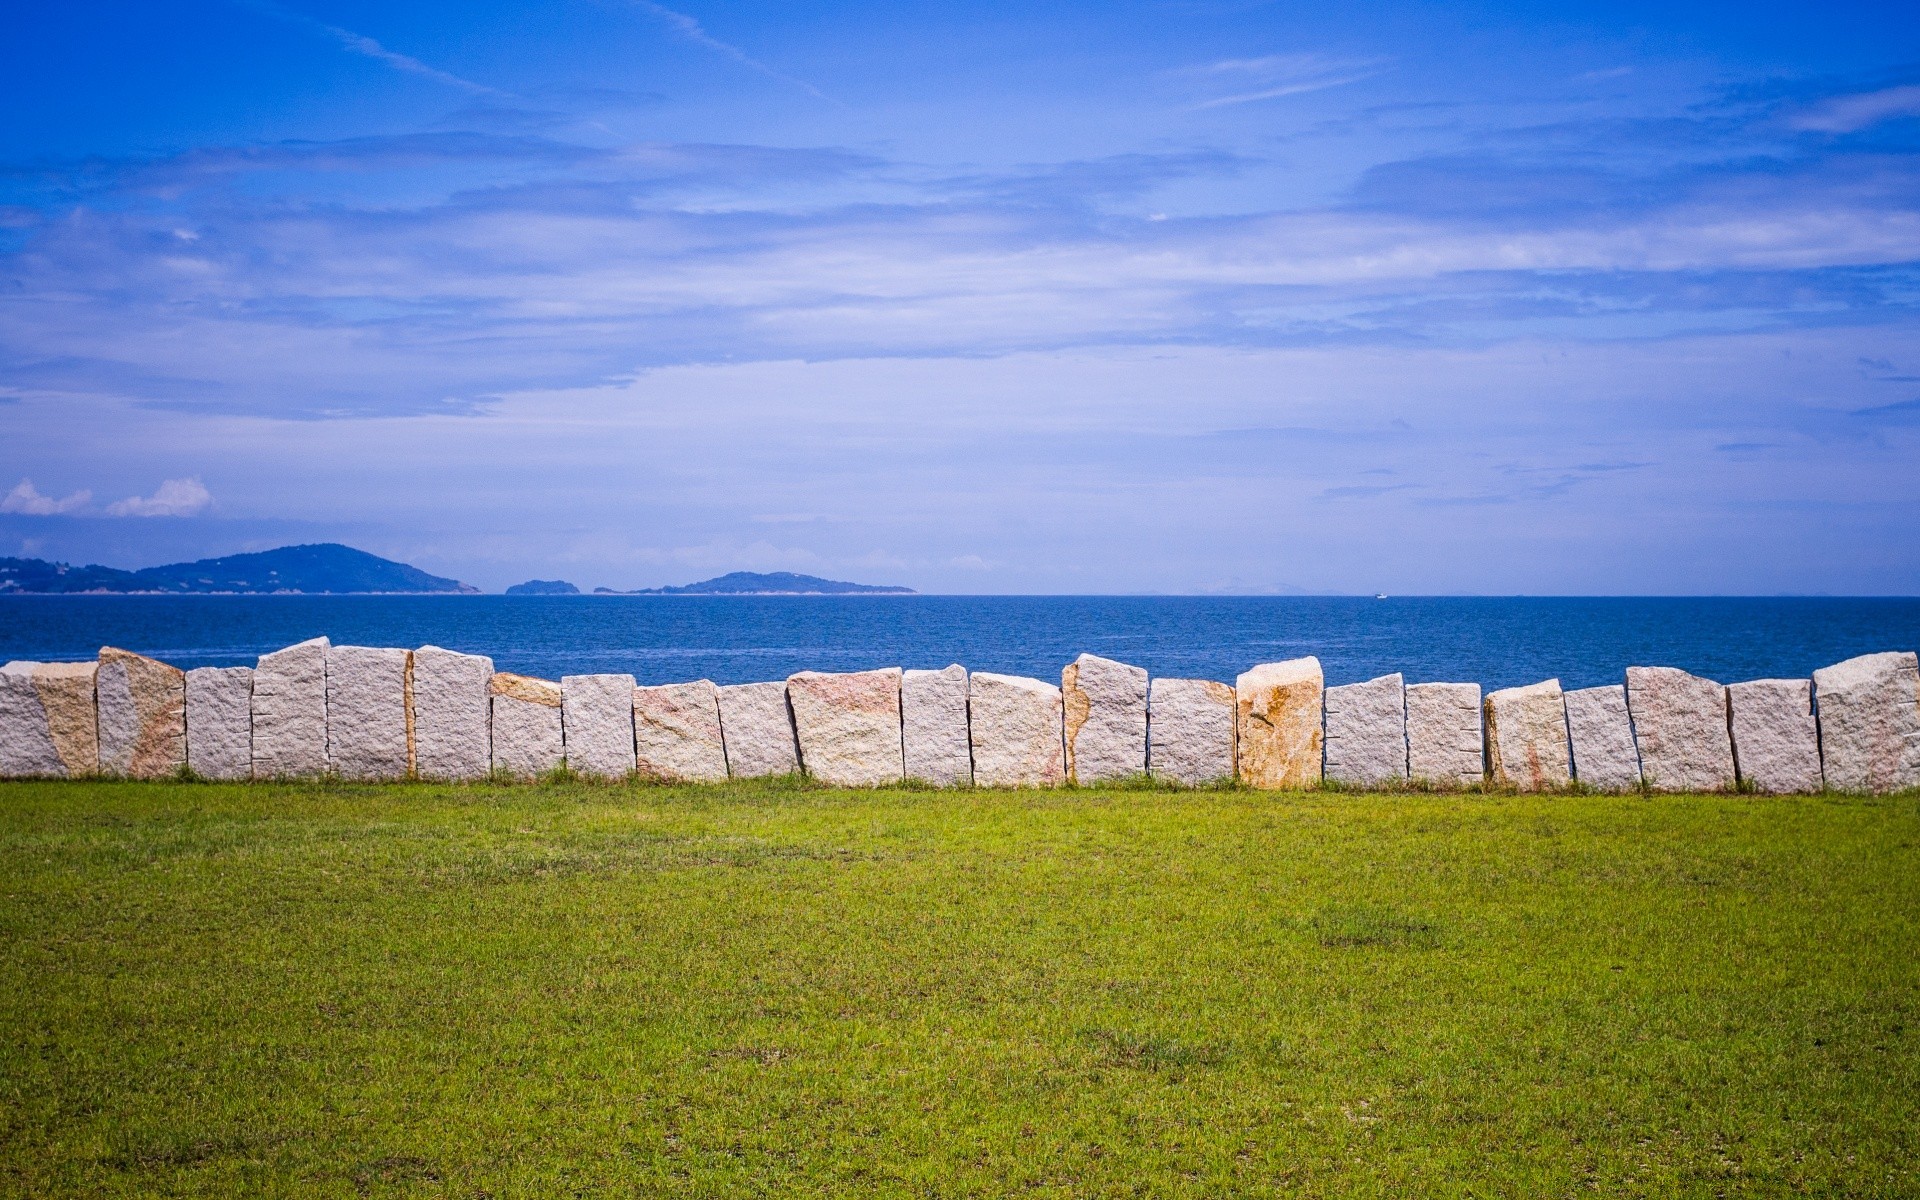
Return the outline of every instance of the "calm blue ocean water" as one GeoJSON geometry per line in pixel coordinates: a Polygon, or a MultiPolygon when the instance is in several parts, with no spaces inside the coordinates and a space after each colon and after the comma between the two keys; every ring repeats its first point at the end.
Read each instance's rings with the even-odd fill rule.
{"type": "Polygon", "coordinates": [[[414,647],[426,643],[493,656],[498,668],[546,677],[604,671],[632,672],[643,684],[705,678],[724,683],[779,679],[795,671],[947,665],[1057,679],[1060,667],[1083,650],[1132,662],[1158,675],[1231,679],[1252,664],[1314,653],[1334,684],[1401,670],[1412,681],[1471,681],[1498,688],[1557,676],[1569,687],[1618,682],[1628,664],[1678,666],[1722,681],[1798,675],[1860,652],[1920,649],[1920,599],[1746,598],[1512,598],[856,597],[135,597],[0,597],[0,659],[84,659],[109,643],[185,666],[249,664],[261,653],[322,633],[341,643],[414,647]]]}

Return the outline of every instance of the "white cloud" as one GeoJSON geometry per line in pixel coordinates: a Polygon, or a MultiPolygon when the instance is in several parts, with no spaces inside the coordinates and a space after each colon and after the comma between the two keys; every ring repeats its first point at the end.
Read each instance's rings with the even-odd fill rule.
{"type": "Polygon", "coordinates": [[[1380,73],[1388,61],[1384,59],[1339,59],[1317,54],[1286,54],[1239,59],[1228,59],[1168,73],[1204,87],[1235,86],[1239,89],[1229,94],[1202,99],[1188,106],[1195,110],[1211,109],[1311,92],[1355,82],[1380,73]]]}
{"type": "Polygon", "coordinates": [[[1790,124],[1795,128],[1817,132],[1836,133],[1852,132],[1894,117],[1920,115],[1920,85],[1906,85],[1870,92],[1839,96],[1826,100],[1791,120],[1790,124]]]}
{"type": "Polygon", "coordinates": [[[30,480],[24,478],[4,498],[0,498],[0,514],[49,515],[66,513],[84,506],[91,500],[91,492],[86,490],[78,491],[59,499],[44,495],[37,490],[30,480]]]}
{"type": "Polygon", "coordinates": [[[208,507],[212,500],[211,494],[197,477],[165,480],[151,497],[131,497],[109,505],[106,512],[113,516],[162,517],[178,517],[195,515],[208,507]]]}

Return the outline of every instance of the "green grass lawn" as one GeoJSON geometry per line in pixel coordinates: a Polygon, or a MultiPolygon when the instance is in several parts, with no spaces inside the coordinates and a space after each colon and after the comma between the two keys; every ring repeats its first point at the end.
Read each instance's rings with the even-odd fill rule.
{"type": "Polygon", "coordinates": [[[1916,1195],[1920,1175],[1920,798],[846,791],[775,785],[692,788],[0,783],[0,1191],[21,1195],[563,1196],[568,1195],[1916,1195]]]}

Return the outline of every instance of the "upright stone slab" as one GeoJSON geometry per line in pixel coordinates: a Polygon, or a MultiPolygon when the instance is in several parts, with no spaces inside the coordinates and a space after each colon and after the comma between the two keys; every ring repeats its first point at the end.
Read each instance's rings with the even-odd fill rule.
{"type": "Polygon", "coordinates": [[[494,672],[491,657],[461,653],[430,645],[413,651],[411,694],[414,771],[418,778],[441,781],[467,781],[487,778],[491,768],[490,725],[490,682],[494,672]]]}
{"type": "Polygon", "coordinates": [[[1531,792],[1566,786],[1571,780],[1569,745],[1564,696],[1557,678],[1540,683],[1490,692],[1483,703],[1490,779],[1496,784],[1531,792]]]}
{"type": "Polygon", "coordinates": [[[1405,687],[1409,777],[1441,786],[1470,786],[1482,783],[1485,777],[1485,755],[1482,722],[1481,690],[1477,683],[1419,683],[1405,687]]]}
{"type": "Polygon", "coordinates": [[[97,773],[99,760],[97,712],[95,698],[96,663],[46,663],[15,660],[0,668],[0,777],[84,777],[97,773]]]}
{"type": "Polygon", "coordinates": [[[559,768],[566,760],[563,720],[564,695],[561,686],[553,681],[498,671],[489,679],[491,763],[495,775],[518,779],[537,778],[559,768]]]}
{"type": "Polygon", "coordinates": [[[202,667],[185,672],[185,713],[188,768],[199,778],[224,781],[248,780],[252,773],[251,699],[253,667],[202,667]]]}
{"type": "Polygon", "coordinates": [[[341,778],[355,780],[395,780],[408,778],[412,756],[408,693],[410,685],[411,652],[404,649],[355,646],[329,646],[326,657],[328,760],[331,771],[341,778]]]}
{"type": "Polygon", "coordinates": [[[326,663],[329,641],[322,636],[261,656],[255,668],[250,699],[252,718],[252,778],[259,779],[322,777],[328,772],[326,663]]]}
{"type": "Polygon", "coordinates": [[[641,777],[666,782],[720,782],[729,778],[717,689],[711,681],[703,681],[636,688],[632,696],[637,772],[641,777]]]}
{"type": "Polygon", "coordinates": [[[1813,713],[1811,683],[1805,679],[1767,679],[1731,684],[1727,689],[1736,771],[1742,782],[1763,793],[1817,792],[1823,787],[1817,725],[1813,713]]]}
{"type": "Polygon", "coordinates": [[[633,695],[636,680],[629,674],[564,675],[561,681],[567,764],[571,771],[586,778],[625,779],[636,767],[633,719],[633,695]]]}
{"type": "Polygon", "coordinates": [[[1316,787],[1323,779],[1323,674],[1317,658],[1311,657],[1260,665],[1237,677],[1235,688],[1238,720],[1238,775],[1243,782],[1262,790],[1316,787]]]}
{"type": "Polygon", "coordinates": [[[1192,679],[1153,678],[1149,691],[1149,772],[1154,778],[1193,787],[1230,782],[1234,779],[1236,706],[1234,688],[1221,682],[1192,679]]]}
{"type": "Polygon", "coordinates": [[[1731,789],[1735,783],[1734,755],[1728,726],[1726,688],[1718,683],[1669,667],[1628,667],[1627,696],[1643,777],[1649,786],[1661,791],[1702,791],[1731,789]]]}
{"type": "Polygon", "coordinates": [[[99,653],[96,683],[100,746],[100,768],[104,774],[135,778],[156,778],[172,775],[186,765],[185,706],[185,673],[172,665],[125,650],[104,646],[99,653]]]}
{"type": "Polygon", "coordinates": [[[1826,786],[1840,790],[1886,792],[1920,785],[1920,674],[1914,652],[1892,652],[1860,656],[1814,672],[1813,680],[1826,786]]]}
{"type": "Polygon", "coordinates": [[[897,667],[854,673],[801,672],[788,678],[787,684],[803,768],[810,777],[839,786],[872,786],[899,782],[904,776],[900,696],[902,673],[897,667]]]}
{"type": "Polygon", "coordinates": [[[970,741],[974,784],[981,786],[1058,786],[1065,778],[1062,698],[1059,688],[1037,679],[974,671],[969,678],[970,741]]]}
{"type": "Polygon", "coordinates": [[[940,670],[908,670],[903,672],[901,688],[902,733],[906,777],[939,786],[963,786],[973,783],[968,710],[969,677],[965,668],[956,664],[940,670]]]}
{"type": "Polygon", "coordinates": [[[1625,686],[1608,685],[1565,692],[1564,696],[1574,778],[1587,787],[1604,791],[1625,791],[1639,787],[1642,778],[1625,686]]]}
{"type": "Polygon", "coordinates": [[[1408,778],[1404,676],[1395,673],[1362,683],[1330,687],[1325,690],[1325,773],[1328,780],[1373,787],[1400,783],[1408,778]]]}
{"type": "Polygon", "coordinates": [[[733,779],[789,775],[799,771],[799,758],[784,681],[721,686],[716,691],[728,771],[733,779]]]}
{"type": "Polygon", "coordinates": [[[1061,672],[1067,778],[1078,784],[1092,784],[1130,779],[1146,774],[1147,761],[1149,678],[1145,669],[1083,653],[1061,672]]]}

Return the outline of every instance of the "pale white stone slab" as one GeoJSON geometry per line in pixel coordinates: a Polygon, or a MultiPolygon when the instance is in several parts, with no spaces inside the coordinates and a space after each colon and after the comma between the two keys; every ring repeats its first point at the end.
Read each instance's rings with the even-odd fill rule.
{"type": "Polygon", "coordinates": [[[1324,676],[1318,659],[1311,657],[1258,665],[1236,678],[1238,774],[1242,782],[1260,789],[1290,789],[1318,787],[1323,778],[1323,704],[1324,676]]]}
{"type": "Polygon", "coordinates": [[[491,771],[490,720],[490,682],[495,669],[491,657],[461,653],[430,645],[413,651],[411,694],[415,775],[423,779],[443,781],[472,781],[486,778],[491,771]]]}
{"type": "Polygon", "coordinates": [[[803,769],[813,778],[839,786],[870,786],[897,783],[904,777],[900,697],[902,671],[895,668],[849,673],[802,672],[789,677],[787,684],[803,769]]]}
{"type": "Polygon", "coordinates": [[[1587,787],[1603,791],[1625,791],[1639,787],[1641,780],[1640,764],[1624,685],[1607,685],[1564,692],[1564,696],[1574,778],[1587,787]]]}
{"type": "Polygon", "coordinates": [[[1410,778],[1444,786],[1470,786],[1484,782],[1486,766],[1482,724],[1482,698],[1479,684],[1438,682],[1407,685],[1405,695],[1410,778]]]}
{"type": "Polygon", "coordinates": [[[177,773],[185,764],[185,674],[181,670],[159,660],[112,647],[100,649],[95,687],[99,724],[99,762],[102,773],[131,778],[161,778],[177,773]]]}
{"type": "Polygon", "coordinates": [[[1234,779],[1236,706],[1234,689],[1225,683],[1194,679],[1153,678],[1149,690],[1149,767],[1152,777],[1193,787],[1229,783],[1234,779]]]}
{"type": "Polygon", "coordinates": [[[322,636],[259,657],[250,697],[252,720],[253,779],[318,778],[328,773],[326,661],[330,642],[322,636]]]}
{"type": "Polygon", "coordinates": [[[253,669],[246,667],[203,667],[186,671],[185,686],[187,758],[190,770],[202,779],[227,781],[248,780],[252,774],[251,696],[253,669]]]}
{"type": "Polygon", "coordinates": [[[939,786],[965,786],[973,782],[968,711],[968,671],[957,664],[938,670],[907,670],[902,675],[901,696],[905,773],[908,778],[939,786]]]}
{"type": "Polygon", "coordinates": [[[1398,783],[1408,778],[1405,689],[1403,676],[1395,673],[1361,683],[1326,688],[1324,696],[1325,730],[1325,777],[1330,780],[1364,786],[1378,786],[1398,783]]]}
{"type": "Polygon", "coordinates": [[[641,777],[666,782],[720,782],[729,778],[716,686],[709,680],[635,688],[633,706],[637,772],[641,777]]]}
{"type": "Polygon", "coordinates": [[[1065,780],[1062,697],[1058,687],[1036,679],[976,671],[969,676],[970,729],[974,782],[981,786],[1057,786],[1065,780]]]}
{"type": "Polygon", "coordinates": [[[1571,780],[1569,746],[1563,691],[1557,678],[1539,683],[1489,692],[1483,704],[1490,776],[1493,783],[1533,792],[1566,786],[1571,780]]]}
{"type": "Polygon", "coordinates": [[[784,681],[719,686],[717,698],[729,776],[737,779],[789,775],[799,772],[798,751],[784,681]]]}
{"type": "Polygon", "coordinates": [[[1701,791],[1730,789],[1736,784],[1725,687],[1716,682],[1670,667],[1629,667],[1626,673],[1627,698],[1643,777],[1649,787],[1664,791],[1701,791]]]}
{"type": "Polygon", "coordinates": [[[1736,767],[1740,780],[1761,792],[1778,794],[1819,792],[1823,782],[1816,721],[1812,709],[1812,686],[1808,679],[1766,679],[1730,684],[1727,689],[1736,767]]]}
{"type": "Polygon", "coordinates": [[[1913,652],[1888,652],[1857,657],[1814,672],[1813,679],[1826,786],[1845,791],[1887,792],[1920,785],[1920,672],[1913,652]]]}
{"type": "Polygon", "coordinates": [[[1080,785],[1134,779],[1146,773],[1149,677],[1144,669],[1090,654],[1083,654],[1062,670],[1062,691],[1067,778],[1080,785]]]}
{"type": "Polygon", "coordinates": [[[496,671],[489,680],[492,766],[495,774],[506,778],[525,779],[539,778],[559,768],[566,760],[563,721],[563,690],[557,682],[496,671]]]}
{"type": "Polygon", "coordinates": [[[55,745],[47,714],[34,681],[34,671],[45,664],[26,660],[15,660],[0,668],[0,778],[65,777],[68,770],[55,745]]]}
{"type": "Polygon", "coordinates": [[[587,778],[624,779],[636,769],[632,708],[635,679],[629,674],[563,675],[561,682],[564,700],[563,711],[568,769],[587,778]]]}
{"type": "Polygon", "coordinates": [[[330,646],[326,655],[328,758],[331,771],[340,778],[355,780],[395,780],[408,778],[411,759],[409,717],[407,699],[412,652],[404,649],[355,646],[330,646]]]}

